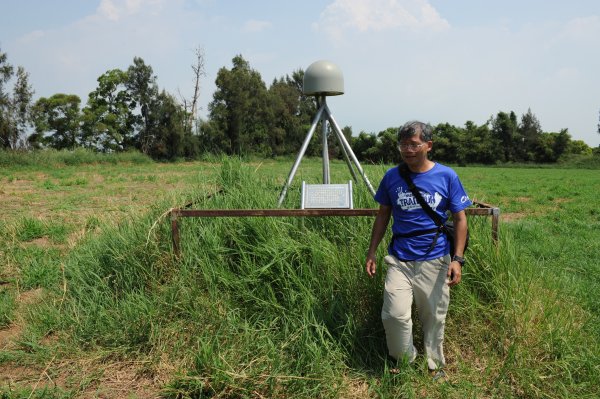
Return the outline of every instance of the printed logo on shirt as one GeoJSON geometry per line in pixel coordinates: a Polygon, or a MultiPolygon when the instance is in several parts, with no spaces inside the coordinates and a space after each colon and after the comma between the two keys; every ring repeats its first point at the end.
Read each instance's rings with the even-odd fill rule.
{"type": "Polygon", "coordinates": [[[462,196],[460,200],[461,203],[464,203],[470,200],[468,196],[464,195],[466,196],[462,196]]]}
{"type": "MultiPolygon", "coordinates": [[[[416,199],[410,191],[404,191],[402,187],[398,187],[398,195],[396,203],[398,205],[404,210],[408,211],[416,209],[420,209],[421,207],[416,199]]],[[[436,210],[442,199],[442,195],[437,192],[432,195],[426,192],[420,191],[421,194],[426,203],[428,203],[433,210],[436,210]]]]}

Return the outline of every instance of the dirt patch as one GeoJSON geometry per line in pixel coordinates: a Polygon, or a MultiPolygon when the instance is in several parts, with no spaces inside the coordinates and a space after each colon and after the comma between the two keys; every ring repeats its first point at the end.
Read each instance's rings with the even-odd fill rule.
{"type": "Polygon", "coordinates": [[[115,399],[128,397],[147,398],[161,398],[161,383],[153,380],[150,376],[144,375],[139,369],[139,365],[127,363],[108,364],[102,373],[78,398],[94,398],[115,399]]]}
{"type": "Polygon", "coordinates": [[[37,378],[39,374],[34,370],[30,368],[22,366],[18,366],[9,364],[0,364],[0,386],[10,386],[12,387],[20,385],[26,385],[33,384],[37,378]]]}
{"type": "Polygon", "coordinates": [[[26,366],[7,363],[0,365],[0,385],[21,388],[29,387],[35,391],[50,390],[57,388],[75,393],[74,398],[81,399],[104,398],[102,399],[140,398],[149,399],[161,397],[161,388],[165,383],[157,379],[147,372],[144,362],[136,362],[128,361],[104,363],[97,359],[89,360],[63,360],[59,363],[55,362],[54,358],[45,364],[26,366]]]}
{"type": "Polygon", "coordinates": [[[517,212],[513,213],[501,213],[500,216],[500,220],[503,222],[512,222],[523,218],[526,217],[526,213],[520,213],[517,212]]]}
{"type": "Polygon", "coordinates": [[[345,379],[346,384],[345,384],[348,388],[342,392],[341,397],[350,399],[367,398],[369,397],[369,386],[367,382],[363,380],[357,379],[351,379],[347,376],[343,379],[345,379]]]}
{"type": "MultiPolygon", "coordinates": [[[[17,316],[15,322],[6,328],[0,330],[0,349],[4,350],[14,348],[14,342],[21,334],[23,330],[23,321],[21,317],[17,316]]],[[[26,291],[19,294],[16,299],[19,307],[26,306],[36,302],[40,299],[43,294],[43,288],[38,288],[32,290],[26,291]]]]}
{"type": "MultiPolygon", "coordinates": [[[[90,182],[95,185],[97,185],[105,182],[105,177],[101,175],[97,174],[92,174],[90,178],[90,182]]],[[[85,177],[85,173],[83,176],[85,177]]]]}
{"type": "Polygon", "coordinates": [[[16,324],[11,324],[7,328],[0,330],[0,350],[5,350],[11,348],[14,340],[20,336],[23,330],[21,326],[16,324]]]}
{"type": "Polygon", "coordinates": [[[47,248],[55,246],[53,244],[48,237],[49,236],[41,236],[43,237],[36,238],[29,241],[22,242],[21,245],[26,246],[37,246],[43,248],[47,248]]]}
{"type": "Polygon", "coordinates": [[[68,236],[67,243],[68,248],[72,249],[76,246],[78,242],[82,240],[85,235],[88,231],[86,228],[82,228],[73,232],[68,236]]]}
{"type": "Polygon", "coordinates": [[[17,298],[17,300],[20,304],[24,305],[28,305],[36,302],[40,299],[43,294],[43,288],[37,288],[32,290],[21,292],[17,298]]]}

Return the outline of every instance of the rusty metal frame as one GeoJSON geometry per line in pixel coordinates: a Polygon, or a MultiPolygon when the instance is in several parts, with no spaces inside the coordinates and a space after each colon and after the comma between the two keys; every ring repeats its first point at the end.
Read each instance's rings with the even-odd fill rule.
{"type": "MultiPolygon", "coordinates": [[[[173,250],[176,256],[180,256],[180,245],[179,218],[194,217],[316,217],[339,216],[353,217],[362,216],[376,216],[379,209],[370,209],[366,208],[358,209],[201,209],[186,209],[174,208],[170,212],[172,239],[173,250]]],[[[500,210],[496,207],[477,201],[473,201],[476,207],[464,209],[467,215],[482,216],[492,216],[492,238],[495,244],[498,240],[498,230],[500,210]]]]}

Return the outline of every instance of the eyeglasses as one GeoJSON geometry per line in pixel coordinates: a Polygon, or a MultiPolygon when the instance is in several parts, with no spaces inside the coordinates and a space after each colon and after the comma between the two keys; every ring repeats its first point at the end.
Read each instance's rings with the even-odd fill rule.
{"type": "Polygon", "coordinates": [[[427,143],[422,143],[420,144],[398,144],[398,149],[401,151],[416,151],[426,144],[427,143]]]}

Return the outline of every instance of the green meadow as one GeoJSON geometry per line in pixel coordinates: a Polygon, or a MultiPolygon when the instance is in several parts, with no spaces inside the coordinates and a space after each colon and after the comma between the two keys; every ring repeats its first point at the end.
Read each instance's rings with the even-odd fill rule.
{"type": "MultiPolygon", "coordinates": [[[[501,208],[499,243],[492,242],[490,217],[470,216],[471,239],[461,285],[453,288],[445,342],[449,380],[443,383],[432,383],[422,356],[413,365],[400,365],[400,374],[390,374],[380,316],[384,275],[382,263],[386,245],[380,245],[378,275],[368,279],[363,265],[373,219],[369,217],[261,218],[181,218],[181,257],[172,255],[169,210],[176,207],[203,209],[273,209],[294,159],[273,160],[214,158],[199,162],[155,163],[137,154],[93,156],[84,152],[74,155],[55,153],[34,158],[0,155],[0,398],[501,398],[596,398],[600,396],[600,248],[599,173],[593,169],[502,167],[455,167],[472,198],[501,208]]],[[[283,206],[298,209],[300,181],[319,182],[321,174],[321,159],[304,159],[283,206]]],[[[377,207],[362,182],[357,182],[354,194],[355,208],[377,207]]],[[[332,162],[332,182],[345,182],[351,177],[344,162],[332,162]]],[[[390,165],[363,165],[374,186],[390,165]]]]}

